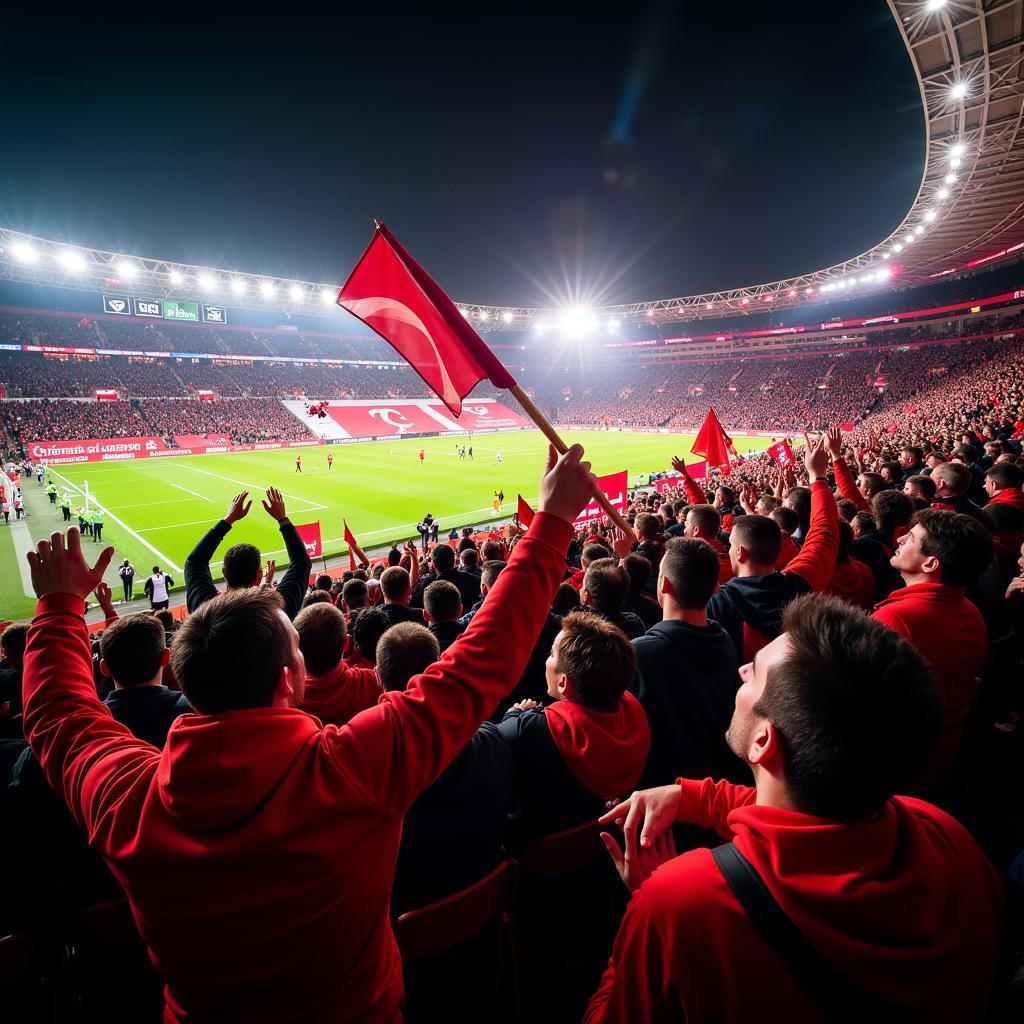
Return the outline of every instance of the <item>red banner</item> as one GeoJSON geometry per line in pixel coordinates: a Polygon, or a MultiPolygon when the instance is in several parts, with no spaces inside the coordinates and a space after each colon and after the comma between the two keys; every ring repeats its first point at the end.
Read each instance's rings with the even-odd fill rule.
{"type": "Polygon", "coordinates": [[[29,457],[34,461],[55,464],[94,461],[116,461],[147,457],[152,452],[165,451],[166,447],[159,437],[123,437],[108,439],[46,441],[28,441],[29,457]]]}
{"type": "MultiPolygon", "coordinates": [[[[617,473],[602,476],[597,478],[598,487],[604,493],[612,507],[621,514],[625,513],[628,490],[628,471],[624,470],[617,473]]],[[[584,525],[601,518],[606,514],[599,504],[593,499],[576,519],[573,525],[584,525]]]]}
{"type": "Polygon", "coordinates": [[[321,526],[319,521],[313,523],[302,525],[296,524],[296,530],[300,538],[305,545],[308,555],[312,558],[319,558],[322,554],[322,547],[321,526]]]}
{"type": "Polygon", "coordinates": [[[119,394],[117,390],[113,389],[96,389],[95,394],[96,401],[119,401],[119,394]]]}
{"type": "MultiPolygon", "coordinates": [[[[330,417],[350,435],[356,437],[385,437],[450,431],[451,427],[433,418],[418,405],[381,402],[375,405],[330,405],[327,410],[330,417]]],[[[445,411],[446,419],[451,419],[450,415],[445,411]]]]}
{"type": "Polygon", "coordinates": [[[768,453],[775,462],[783,469],[791,467],[796,465],[796,458],[788,442],[783,441],[772,445],[767,450],[768,453]]]}
{"type": "Polygon", "coordinates": [[[229,436],[225,433],[212,434],[174,435],[174,441],[178,447],[202,450],[208,447],[214,447],[226,450],[231,444],[229,436]]]}
{"type": "Polygon", "coordinates": [[[462,430],[480,432],[516,428],[533,427],[532,422],[524,418],[502,404],[494,402],[478,403],[469,398],[463,402],[462,413],[457,417],[453,417],[441,403],[429,403],[431,407],[449,419],[453,419],[462,430]]]}

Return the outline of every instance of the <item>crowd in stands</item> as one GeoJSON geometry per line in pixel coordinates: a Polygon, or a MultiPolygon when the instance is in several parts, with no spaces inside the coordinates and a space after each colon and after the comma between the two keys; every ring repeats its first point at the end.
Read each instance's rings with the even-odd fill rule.
{"type": "MultiPolygon", "coordinates": [[[[184,563],[187,618],[118,612],[102,579],[108,552],[91,569],[76,543],[40,544],[29,563],[40,606],[32,625],[15,624],[0,634],[0,746],[2,843],[0,929],[26,933],[44,948],[60,948],[93,903],[125,897],[163,989],[165,1021],[501,1019],[511,1005],[533,1021],[749,1021],[783,1008],[788,1020],[1014,1020],[1023,1005],[1008,979],[1020,967],[1024,816],[1019,809],[1024,618],[1024,354],[1018,343],[724,365],[645,369],[641,378],[588,384],[552,399],[578,418],[696,417],[712,403],[727,424],[828,428],[792,436],[797,462],[782,470],[767,454],[745,459],[702,482],[678,459],[668,491],[637,490],[625,513],[635,538],[606,520],[573,529],[594,482],[578,446],[543,468],[537,515],[524,527],[392,550],[376,567],[353,545],[358,568],[316,578],[280,492],[237,496],[184,563]],[[283,578],[245,538],[247,515],[274,519],[291,562],[283,578]],[[487,893],[498,893],[475,927],[445,940],[487,893]],[[81,611],[95,594],[107,621],[91,638],[81,611]],[[218,593],[209,566],[223,543],[224,592],[218,593]]],[[[230,402],[4,403],[3,416],[61,416],[78,406],[174,431],[263,429],[272,399],[230,402]]],[[[144,968],[107,962],[113,991],[144,968]]]]}
{"type": "Polygon", "coordinates": [[[245,444],[261,441],[287,441],[308,439],[314,436],[305,424],[278,402],[257,398],[222,399],[216,402],[176,399],[161,401],[139,401],[138,406],[140,414],[152,427],[154,433],[168,440],[176,434],[226,434],[234,443],[245,444]]]}

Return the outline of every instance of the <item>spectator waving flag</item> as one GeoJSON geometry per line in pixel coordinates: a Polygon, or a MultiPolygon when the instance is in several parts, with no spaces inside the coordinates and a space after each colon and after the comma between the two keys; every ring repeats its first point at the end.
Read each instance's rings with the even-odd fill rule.
{"type": "Polygon", "coordinates": [[[730,451],[735,455],[735,449],[731,440],[722,427],[712,407],[709,411],[691,449],[691,453],[703,456],[709,465],[726,470],[729,466],[730,451]]]}
{"type": "Polygon", "coordinates": [[[448,296],[382,224],[378,222],[372,240],[341,290],[336,303],[361,320],[399,352],[455,416],[461,413],[462,401],[482,379],[488,378],[497,388],[515,388],[516,382],[473,329],[448,296]]]}
{"type": "Polygon", "coordinates": [[[343,536],[349,552],[350,570],[353,571],[357,568],[357,564],[355,552],[358,550],[358,544],[352,533],[347,525],[347,521],[343,519],[343,536]]]}

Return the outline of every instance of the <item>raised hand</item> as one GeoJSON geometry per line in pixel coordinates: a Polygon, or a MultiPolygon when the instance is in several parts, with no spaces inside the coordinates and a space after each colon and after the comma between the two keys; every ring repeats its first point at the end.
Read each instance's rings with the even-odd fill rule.
{"type": "Polygon", "coordinates": [[[251,507],[252,501],[245,501],[248,497],[248,491],[243,491],[232,499],[228,511],[223,519],[230,524],[239,521],[247,515],[251,507]]]}
{"type": "Polygon", "coordinates": [[[27,552],[33,587],[38,597],[62,593],[74,594],[83,600],[98,587],[114,553],[114,547],[107,547],[100,554],[94,566],[90,567],[82,554],[79,531],[77,527],[72,527],[67,530],[66,542],[64,534],[55,531],[49,540],[39,540],[36,550],[27,552]]]}
{"type": "Polygon", "coordinates": [[[673,456],[671,460],[671,467],[683,477],[688,477],[689,475],[685,462],[676,456],[673,456]]]}
{"type": "Polygon", "coordinates": [[[610,834],[603,831],[600,835],[618,872],[627,888],[634,891],[640,887],[659,866],[677,856],[672,830],[668,829],[659,835],[647,847],[638,847],[635,833],[624,833],[624,851],[610,834]]]}
{"type": "Polygon", "coordinates": [[[267,490],[267,500],[261,502],[264,509],[272,518],[279,522],[287,516],[284,500],[280,491],[276,488],[272,487],[267,490]]]}
{"type": "Polygon", "coordinates": [[[831,454],[833,461],[839,461],[842,457],[842,432],[839,427],[834,426],[829,428],[826,435],[828,448],[831,454]]]}
{"type": "Polygon", "coordinates": [[[549,445],[549,453],[544,473],[541,479],[539,509],[557,516],[567,522],[572,523],[589,502],[595,492],[596,478],[590,470],[590,462],[581,460],[585,450],[580,444],[573,444],[564,455],[559,456],[554,446],[549,445]]]}
{"type": "Polygon", "coordinates": [[[102,609],[113,608],[112,601],[112,593],[109,585],[102,581],[97,586],[94,593],[98,603],[102,609]]]}
{"type": "Polygon", "coordinates": [[[819,479],[824,479],[828,466],[828,453],[825,449],[826,435],[821,435],[816,443],[812,444],[805,431],[804,437],[805,443],[804,463],[811,483],[819,479]]]}
{"type": "Polygon", "coordinates": [[[632,540],[616,527],[613,530],[613,550],[615,557],[621,559],[626,557],[632,552],[632,540]]]}
{"type": "Polygon", "coordinates": [[[606,825],[614,823],[623,829],[628,848],[630,837],[639,835],[638,848],[646,849],[675,821],[682,790],[675,784],[635,792],[613,807],[598,819],[599,824],[606,825]]]}

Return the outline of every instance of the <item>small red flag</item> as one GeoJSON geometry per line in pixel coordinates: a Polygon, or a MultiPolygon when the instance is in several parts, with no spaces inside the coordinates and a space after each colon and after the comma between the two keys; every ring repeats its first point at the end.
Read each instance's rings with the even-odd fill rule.
{"type": "Polygon", "coordinates": [[[782,441],[770,446],[767,451],[773,460],[783,469],[797,465],[795,456],[790,445],[787,441],[782,441]]]}
{"type": "Polygon", "coordinates": [[[354,571],[357,567],[354,549],[358,544],[347,525],[347,521],[343,519],[344,535],[344,540],[349,550],[350,570],[354,571]]]}
{"type": "Polygon", "coordinates": [[[852,420],[844,423],[840,426],[841,431],[846,432],[852,432],[854,428],[854,423],[852,420]]]}
{"type": "Polygon", "coordinates": [[[710,466],[727,469],[730,464],[729,457],[730,449],[735,451],[731,440],[722,427],[713,409],[710,409],[690,452],[704,457],[710,466]]]}
{"type": "Polygon", "coordinates": [[[462,401],[480,381],[486,378],[499,388],[512,388],[516,382],[473,329],[448,296],[382,224],[378,223],[373,238],[339,293],[337,304],[357,317],[399,352],[455,416],[461,413],[462,401]]]}
{"type": "Polygon", "coordinates": [[[520,525],[525,528],[529,527],[533,520],[535,513],[522,496],[518,495],[517,517],[520,525]]]}
{"type": "Polygon", "coordinates": [[[302,525],[296,524],[296,531],[304,544],[310,558],[319,558],[322,554],[321,526],[319,521],[313,523],[302,525]]]}

